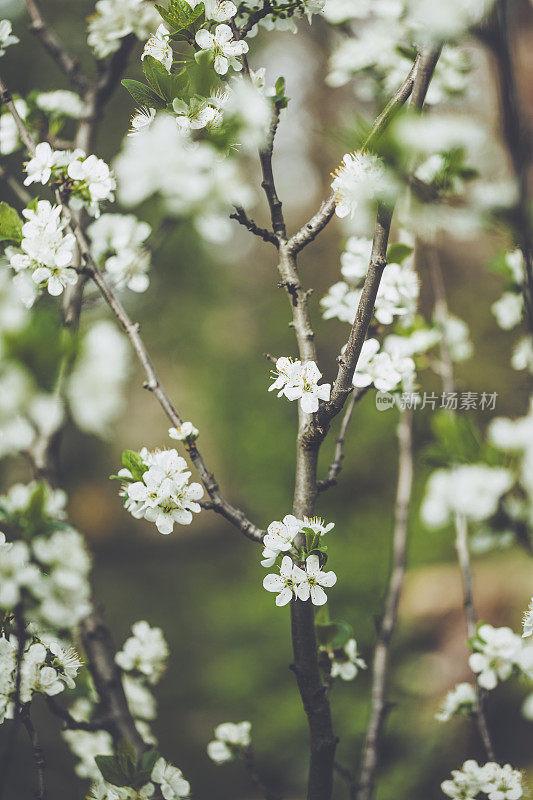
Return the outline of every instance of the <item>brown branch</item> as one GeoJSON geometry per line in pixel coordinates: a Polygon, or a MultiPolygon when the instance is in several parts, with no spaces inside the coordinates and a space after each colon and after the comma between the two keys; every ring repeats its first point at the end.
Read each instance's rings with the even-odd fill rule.
{"type": "Polygon", "coordinates": [[[368,800],[372,797],[379,757],[380,739],[389,704],[386,697],[386,691],[389,668],[391,642],[397,619],[398,610],[405,572],[408,526],[408,514],[412,491],[413,474],[412,425],[412,412],[408,410],[401,414],[398,430],[398,474],[394,521],[392,570],[390,575],[384,613],[379,630],[373,665],[370,718],[366,730],[359,784],[352,789],[352,797],[358,800],[368,800]]]}
{"type": "Polygon", "coordinates": [[[46,763],[42,747],[36,730],[31,720],[29,707],[26,707],[21,716],[21,720],[28,734],[32,748],[34,762],[37,774],[37,785],[36,800],[46,800],[47,794],[45,776],[46,763]]]}
{"type": "Polygon", "coordinates": [[[531,216],[531,199],[529,187],[529,179],[532,153],[531,142],[531,130],[522,107],[516,72],[512,32],[512,17],[511,4],[506,0],[497,0],[487,26],[479,32],[481,37],[492,51],[494,57],[499,88],[503,132],[518,187],[518,198],[513,212],[516,237],[524,258],[525,270],[523,290],[525,310],[525,320],[531,334],[533,334],[533,222],[531,216]]]}
{"type": "Polygon", "coordinates": [[[31,20],[30,30],[38,37],[45,50],[47,51],[76,88],[79,91],[84,94],[88,87],[89,83],[88,79],[82,73],[79,62],[75,59],[71,57],[57,37],[54,32],[45,21],[41,14],[36,0],[25,0],[26,7],[31,20]]]}
{"type": "Polygon", "coordinates": [[[87,658],[87,662],[98,694],[102,702],[104,717],[109,719],[108,729],[112,735],[116,745],[122,739],[127,740],[133,747],[138,757],[150,747],[142,740],[128,706],[122,683],[122,674],[114,659],[115,652],[109,631],[104,622],[101,613],[97,608],[93,606],[93,611],[81,621],[80,628],[83,645],[87,658]]]}
{"type": "Polygon", "coordinates": [[[278,248],[278,239],[272,232],[264,228],[259,227],[251,218],[250,219],[242,207],[237,207],[234,213],[230,214],[230,218],[235,220],[253,234],[257,236],[267,243],[273,244],[278,248]]]}
{"type": "Polygon", "coordinates": [[[260,150],[259,155],[263,178],[262,183],[262,187],[266,195],[270,211],[273,230],[279,242],[286,241],[286,227],[282,209],[282,204],[277,194],[273,173],[272,162],[274,141],[279,122],[280,114],[280,107],[276,104],[274,108],[265,146],[260,150]]]}
{"type": "MultiPolygon", "coordinates": [[[[441,365],[441,375],[444,391],[451,394],[455,389],[454,368],[444,334],[444,325],[449,315],[445,287],[437,253],[434,246],[429,246],[426,251],[429,257],[430,273],[434,296],[434,314],[436,322],[441,328],[442,335],[440,347],[441,365]]],[[[472,569],[470,554],[468,547],[467,529],[466,520],[457,514],[454,520],[456,535],[455,543],[463,590],[463,602],[468,636],[472,637],[476,633],[477,619],[474,599],[472,569]]],[[[476,706],[473,715],[482,742],[489,760],[495,760],[494,751],[486,715],[484,690],[479,686],[476,678],[476,706]]],[[[448,413],[456,415],[451,409],[448,413]]]]}
{"type": "Polygon", "coordinates": [[[236,39],[244,39],[254,26],[260,21],[270,14],[274,9],[270,1],[271,0],[265,0],[262,7],[255,12],[251,13],[247,21],[243,24],[241,28],[236,31],[236,39]]]}

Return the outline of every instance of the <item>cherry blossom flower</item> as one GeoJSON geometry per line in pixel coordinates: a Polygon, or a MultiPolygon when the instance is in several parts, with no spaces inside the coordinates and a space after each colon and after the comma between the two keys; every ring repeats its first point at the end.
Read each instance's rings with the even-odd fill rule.
{"type": "Polygon", "coordinates": [[[314,361],[303,362],[293,374],[290,384],[285,385],[283,392],[289,401],[299,400],[301,409],[305,413],[314,413],[318,410],[319,404],[319,400],[330,401],[331,385],[327,384],[317,385],[322,375],[314,361]]]}
{"type": "Polygon", "coordinates": [[[367,669],[366,662],[358,655],[356,639],[352,638],[345,644],[343,648],[335,649],[331,654],[331,671],[330,673],[332,678],[339,677],[343,680],[348,681],[353,680],[357,675],[360,669],[367,669]]]}
{"type": "Polygon", "coordinates": [[[267,591],[277,593],[277,596],[275,601],[277,606],[283,606],[290,602],[293,596],[297,597],[298,584],[307,579],[306,573],[294,563],[290,556],[284,556],[280,568],[280,574],[270,574],[266,576],[263,581],[263,586],[267,591]]]}
{"type": "Polygon", "coordinates": [[[53,167],[56,165],[56,155],[54,151],[47,142],[42,142],[36,145],[34,155],[26,165],[27,176],[24,181],[24,185],[28,186],[36,182],[46,184],[50,179],[53,167]]]}
{"type": "Polygon", "coordinates": [[[16,36],[12,34],[12,24],[10,20],[2,19],[0,22],[0,57],[4,55],[7,47],[17,43],[20,41],[16,36]]]}
{"type": "Polygon", "coordinates": [[[246,721],[235,724],[229,722],[218,725],[214,730],[215,739],[207,744],[207,751],[208,755],[215,763],[220,764],[233,760],[236,754],[241,750],[250,746],[251,742],[251,723],[246,721]]]}
{"type": "Polygon", "coordinates": [[[170,73],[173,61],[173,53],[172,48],[169,42],[169,31],[162,23],[157,29],[156,33],[151,36],[145,45],[141,58],[142,61],[146,56],[150,56],[162,64],[166,70],[170,73]]]}
{"type": "Polygon", "coordinates": [[[533,636],[533,598],[532,596],[528,607],[524,614],[523,625],[523,632],[522,637],[527,638],[533,636]]]}
{"type": "Polygon", "coordinates": [[[264,549],[262,554],[264,560],[260,563],[266,567],[272,566],[280,553],[289,551],[293,546],[294,540],[298,532],[303,527],[304,522],[291,515],[286,515],[282,522],[278,521],[273,522],[268,526],[267,531],[263,539],[264,549]]]}
{"type": "Polygon", "coordinates": [[[473,645],[475,652],[470,655],[469,660],[470,667],[477,675],[478,684],[483,688],[489,690],[494,689],[499,681],[504,681],[508,679],[518,661],[521,651],[521,639],[510,628],[506,627],[495,628],[487,623],[479,627],[473,645]]]}
{"type": "Polygon", "coordinates": [[[163,758],[159,758],[155,764],[151,774],[151,780],[155,783],[159,784],[164,800],[180,800],[189,796],[190,790],[190,786],[189,782],[185,780],[181,771],[176,767],[166,762],[163,758]]]}
{"type": "Polygon", "coordinates": [[[454,715],[467,712],[470,713],[474,710],[477,700],[475,687],[468,683],[460,683],[455,686],[453,690],[449,691],[439,711],[435,716],[438,721],[445,722],[450,720],[454,715]]]}
{"type": "Polygon", "coordinates": [[[225,75],[228,71],[230,64],[235,71],[242,71],[242,63],[236,58],[248,52],[248,45],[245,41],[232,39],[232,32],[230,27],[225,24],[219,24],[215,29],[214,35],[205,29],[200,29],[196,34],[195,38],[197,43],[202,49],[213,53],[215,71],[221,75],[225,75]]]}
{"type": "Polygon", "coordinates": [[[304,574],[304,578],[299,582],[295,589],[298,598],[304,602],[311,598],[312,603],[317,606],[324,605],[327,601],[327,596],[323,587],[329,588],[335,585],[337,577],[333,571],[323,572],[320,567],[319,556],[312,554],[306,558],[306,570],[304,574]]]}
{"type": "Polygon", "coordinates": [[[167,430],[170,438],[180,441],[193,440],[199,436],[199,430],[189,421],[185,421],[178,427],[172,427],[167,430]]]}
{"type": "Polygon", "coordinates": [[[154,108],[140,107],[132,117],[130,123],[131,126],[127,136],[133,136],[137,134],[142,130],[150,126],[154,119],[156,114],[156,112],[154,108]]]}

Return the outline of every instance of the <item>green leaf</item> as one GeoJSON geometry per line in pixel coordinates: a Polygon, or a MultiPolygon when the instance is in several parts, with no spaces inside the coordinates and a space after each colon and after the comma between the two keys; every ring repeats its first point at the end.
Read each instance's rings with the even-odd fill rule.
{"type": "Polygon", "coordinates": [[[337,649],[343,648],[350,639],[353,638],[353,627],[346,622],[342,621],[337,622],[321,623],[316,624],[316,633],[319,644],[337,649]]]}
{"type": "Polygon", "coordinates": [[[350,639],[353,638],[354,634],[352,626],[348,623],[344,621],[336,622],[336,627],[337,629],[335,637],[333,639],[332,644],[334,648],[343,648],[350,639]]]}
{"type": "Polygon", "coordinates": [[[10,241],[19,244],[22,239],[22,222],[17,211],[6,203],[2,201],[0,204],[0,241],[10,241]]]}
{"type": "Polygon", "coordinates": [[[323,646],[326,646],[332,643],[336,635],[337,631],[337,627],[336,623],[331,623],[327,624],[316,624],[316,632],[318,643],[323,646]]]}
{"type": "Polygon", "coordinates": [[[400,264],[413,252],[413,248],[405,244],[397,243],[389,246],[387,252],[387,259],[388,263],[396,263],[400,264]]]}
{"type": "Polygon", "coordinates": [[[124,774],[116,756],[95,756],[95,762],[102,775],[105,780],[113,785],[120,787],[125,787],[129,786],[129,777],[124,774]]]}
{"type": "Polygon", "coordinates": [[[142,479],[142,477],[147,470],[147,468],[138,452],[130,450],[125,450],[122,454],[122,465],[131,472],[133,478],[137,481],[142,479]]]}
{"type": "Polygon", "coordinates": [[[159,754],[157,750],[153,749],[142,754],[137,763],[138,774],[137,777],[141,784],[142,785],[149,781],[152,772],[156,762],[159,758],[159,754]]]}
{"type": "Polygon", "coordinates": [[[122,79],[122,84],[132,96],[136,104],[140,106],[146,106],[150,108],[161,109],[165,108],[166,104],[151,88],[138,81],[130,79],[122,79]]]}
{"type": "Polygon", "coordinates": [[[187,75],[183,72],[179,74],[170,75],[159,61],[148,55],[143,61],[143,71],[152,89],[167,103],[172,102],[184,89],[188,81],[187,75]]]}

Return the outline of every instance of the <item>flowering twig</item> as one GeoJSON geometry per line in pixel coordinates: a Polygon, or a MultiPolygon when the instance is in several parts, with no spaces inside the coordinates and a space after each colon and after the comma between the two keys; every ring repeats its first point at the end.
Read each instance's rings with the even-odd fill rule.
{"type": "Polygon", "coordinates": [[[65,723],[65,728],[71,730],[79,730],[89,732],[95,732],[101,730],[110,730],[111,726],[111,720],[107,717],[101,717],[88,721],[76,720],[68,710],[59,704],[53,696],[47,696],[46,700],[48,707],[51,712],[65,723]]]}
{"type": "Polygon", "coordinates": [[[31,24],[30,28],[39,39],[44,48],[51,56],[76,88],[83,94],[88,88],[89,82],[82,72],[78,61],[69,54],[42,16],[36,0],[25,0],[25,4],[29,15],[31,19],[31,24]]]}
{"type": "Polygon", "coordinates": [[[389,705],[386,698],[386,687],[389,668],[390,646],[397,618],[398,609],[405,573],[408,525],[408,514],[412,491],[413,472],[412,423],[412,412],[407,410],[401,413],[397,434],[398,438],[398,473],[394,520],[392,569],[390,575],[384,613],[381,622],[374,656],[371,695],[372,699],[370,717],[366,732],[361,767],[359,785],[352,788],[352,796],[358,800],[371,800],[379,758],[380,738],[389,705]]]}

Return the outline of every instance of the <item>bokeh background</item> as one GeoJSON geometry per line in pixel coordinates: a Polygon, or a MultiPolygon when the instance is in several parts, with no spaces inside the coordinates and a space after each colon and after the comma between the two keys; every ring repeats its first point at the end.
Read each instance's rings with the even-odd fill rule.
{"type": "MultiPolygon", "coordinates": [[[[118,646],[138,618],[163,628],[171,650],[167,673],[156,690],[160,716],[154,726],[163,755],[182,769],[198,799],[256,800],[239,763],[216,768],[204,751],[218,722],[250,719],[261,773],[286,798],[302,798],[307,764],[307,727],[293,675],[287,610],[275,609],[272,596],[262,590],[258,548],[209,511],[167,537],[125,513],[110,474],[116,471],[122,449],[168,445],[167,423],[155,400],[141,388],[142,376],[133,366],[123,413],[108,444],[68,426],[61,447],[61,479],[69,494],[69,517],[86,536],[94,558],[93,587],[118,646]]],[[[148,202],[138,211],[157,231],[150,290],[140,298],[130,293],[125,300],[141,329],[163,380],[183,417],[200,427],[202,450],[228,496],[262,527],[290,512],[294,462],[295,408],[266,392],[270,366],[263,353],[288,354],[295,351],[286,296],[277,286],[274,249],[253,240],[235,224],[234,239],[222,248],[203,244],[188,225],[164,219],[156,202],[148,202]]],[[[456,682],[469,679],[459,574],[455,562],[452,531],[428,532],[419,523],[418,508],[429,469],[425,450],[431,439],[431,413],[415,412],[416,478],[410,522],[409,567],[392,655],[391,708],[386,727],[377,797],[381,800],[409,797],[431,800],[441,797],[440,782],[468,757],[484,757],[474,727],[462,718],[443,725],[433,719],[441,699],[456,682]]],[[[320,496],[317,512],[336,523],[330,554],[340,580],[331,595],[332,614],[353,624],[361,653],[370,665],[388,575],[396,472],[395,411],[377,412],[371,393],[356,408],[339,485],[320,496]]],[[[257,42],[254,66],[267,65],[270,78],[285,74],[290,105],[282,125],[274,164],[291,229],[313,214],[328,188],[329,174],[344,153],[336,135],[347,109],[362,112],[349,89],[330,90],[324,85],[329,35],[325,24],[301,25],[299,35],[272,33],[257,42]]],[[[461,391],[498,392],[496,413],[518,417],[527,410],[528,378],[508,365],[515,336],[498,330],[489,307],[501,294],[501,281],[487,269],[487,261],[510,243],[497,230],[476,241],[443,239],[440,249],[450,308],[470,323],[476,354],[456,371],[461,391]]],[[[519,627],[521,609],[531,593],[532,562],[522,549],[514,548],[475,560],[475,585],[480,616],[491,624],[519,627]]],[[[315,291],[311,304],[321,367],[328,381],[334,376],[336,354],[347,333],[342,322],[321,320],[318,300],[338,277],[341,233],[335,220],[301,258],[302,279],[315,291]]],[[[489,696],[488,713],[499,760],[533,770],[533,726],[519,711],[529,688],[512,679],[489,696]]],[[[0,1],[0,16],[10,16],[23,43],[1,60],[4,78],[18,92],[66,87],[63,77],[27,31],[20,3],[0,1]]],[[[369,670],[350,683],[338,682],[331,691],[340,762],[356,772],[369,706],[369,670]]],[[[86,787],[74,777],[72,759],[59,736],[59,725],[41,706],[37,719],[46,754],[51,798],[82,798],[86,787]]],[[[50,22],[84,63],[91,63],[83,35],[91,2],[48,0],[42,6],[50,22]]],[[[116,154],[133,110],[128,93],[119,88],[102,120],[95,151],[108,161],[116,154]]],[[[474,111],[496,133],[498,108],[490,62],[474,42],[476,94],[463,113],[474,111]]],[[[525,13],[517,40],[524,103],[532,111],[533,19],[525,13]]],[[[5,800],[32,798],[31,755],[21,734],[5,800]]],[[[46,324],[40,331],[42,381],[46,381],[46,360],[60,331],[55,304],[50,303],[46,324]]],[[[28,478],[27,465],[14,459],[2,463],[2,488],[28,478]]],[[[432,294],[421,263],[423,305],[429,310],[432,294]]],[[[109,316],[106,308],[98,306],[89,310],[85,323],[109,316]]],[[[335,433],[322,451],[321,472],[327,471],[335,433]]],[[[437,377],[423,373],[424,388],[440,391],[437,377]]],[[[483,430],[493,414],[471,412],[483,430]]],[[[139,78],[138,45],[128,75],[139,78]]],[[[506,170],[505,160],[487,171],[506,170]]],[[[264,218],[261,201],[253,216],[264,218]]],[[[338,798],[347,792],[339,782],[338,798]]]]}

